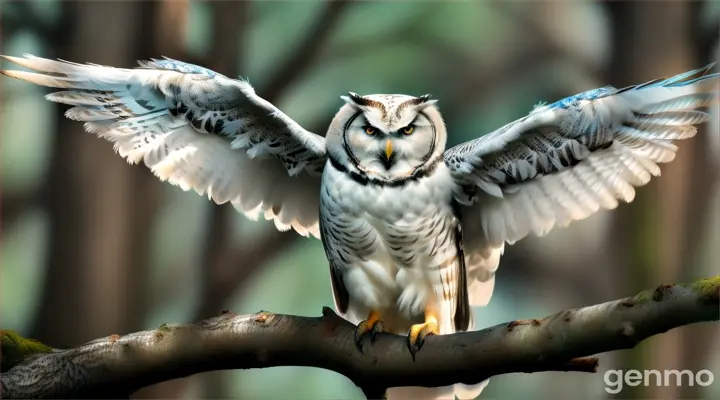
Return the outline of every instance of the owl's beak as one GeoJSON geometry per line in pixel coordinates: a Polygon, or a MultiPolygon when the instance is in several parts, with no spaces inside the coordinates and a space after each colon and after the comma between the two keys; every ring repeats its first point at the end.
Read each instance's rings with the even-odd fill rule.
{"type": "Polygon", "coordinates": [[[385,153],[387,160],[390,160],[393,151],[392,146],[392,144],[390,140],[387,140],[386,142],[385,153]]]}

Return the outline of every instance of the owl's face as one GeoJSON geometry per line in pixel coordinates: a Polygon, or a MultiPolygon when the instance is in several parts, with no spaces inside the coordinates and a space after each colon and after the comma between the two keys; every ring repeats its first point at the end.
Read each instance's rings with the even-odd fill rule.
{"type": "Polygon", "coordinates": [[[346,103],[340,110],[334,119],[327,134],[327,149],[331,157],[354,172],[364,173],[370,178],[382,181],[391,181],[409,177],[423,167],[437,160],[444,152],[446,140],[445,126],[433,100],[426,96],[417,97],[404,95],[374,95],[360,96],[350,92],[350,97],[343,97],[346,103]]]}

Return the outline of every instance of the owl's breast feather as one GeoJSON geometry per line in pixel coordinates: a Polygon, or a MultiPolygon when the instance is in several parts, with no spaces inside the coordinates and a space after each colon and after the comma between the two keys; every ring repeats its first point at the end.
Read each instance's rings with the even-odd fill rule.
{"type": "Polygon", "coordinates": [[[450,206],[455,184],[447,167],[442,162],[432,174],[408,182],[402,186],[392,187],[376,185],[371,182],[362,184],[354,180],[328,163],[324,171],[322,182],[322,192],[332,198],[332,203],[341,209],[343,213],[371,219],[377,219],[383,222],[402,225],[409,223],[418,217],[426,216],[430,212],[437,212],[450,206]]]}
{"type": "Polygon", "coordinates": [[[443,165],[433,174],[401,187],[391,187],[359,183],[329,164],[323,175],[320,214],[325,228],[323,233],[326,244],[334,243],[335,251],[342,253],[343,264],[356,264],[368,259],[392,266],[392,275],[401,268],[421,269],[438,264],[455,255],[455,229],[457,222],[451,204],[453,185],[447,168],[443,165]]]}
{"type": "Polygon", "coordinates": [[[323,240],[330,263],[340,274],[350,296],[351,301],[370,309],[393,309],[407,316],[421,315],[424,306],[434,298],[435,287],[442,284],[439,269],[444,264],[452,265],[456,256],[455,229],[456,220],[451,205],[453,185],[447,169],[443,164],[434,174],[400,187],[391,187],[359,183],[329,164],[324,171],[321,198],[321,215],[323,240]]]}

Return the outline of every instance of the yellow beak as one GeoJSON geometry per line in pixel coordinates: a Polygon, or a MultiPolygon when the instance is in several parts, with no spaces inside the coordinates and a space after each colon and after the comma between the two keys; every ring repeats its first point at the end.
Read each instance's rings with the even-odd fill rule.
{"type": "Polygon", "coordinates": [[[392,146],[392,144],[390,140],[387,140],[386,143],[385,153],[388,160],[390,159],[393,151],[392,146]]]}

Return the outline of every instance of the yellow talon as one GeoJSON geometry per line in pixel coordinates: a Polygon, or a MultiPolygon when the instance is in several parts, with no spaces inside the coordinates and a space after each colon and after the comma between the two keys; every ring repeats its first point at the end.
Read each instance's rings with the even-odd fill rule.
{"type": "Polygon", "coordinates": [[[367,319],[359,323],[355,331],[355,342],[356,346],[361,353],[363,353],[362,347],[364,338],[369,334],[371,337],[371,344],[373,344],[377,334],[383,331],[383,323],[379,311],[371,310],[367,319]]]}
{"type": "Polygon", "coordinates": [[[437,319],[433,313],[426,311],[425,314],[425,323],[412,325],[408,333],[407,343],[414,361],[415,357],[415,354],[420,350],[424,343],[426,337],[430,335],[438,335],[439,333],[438,323],[437,319]]]}

